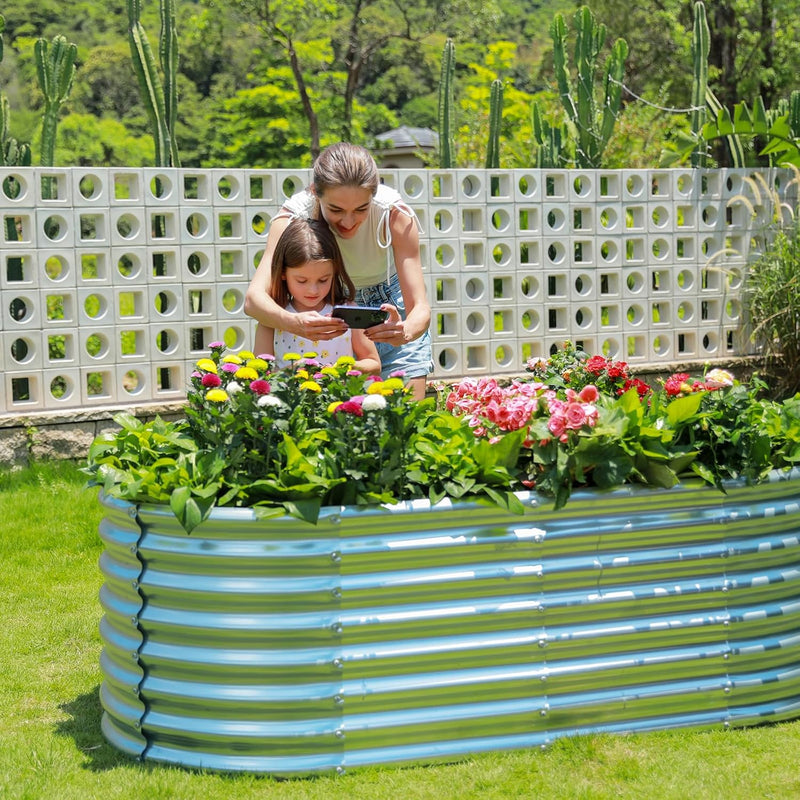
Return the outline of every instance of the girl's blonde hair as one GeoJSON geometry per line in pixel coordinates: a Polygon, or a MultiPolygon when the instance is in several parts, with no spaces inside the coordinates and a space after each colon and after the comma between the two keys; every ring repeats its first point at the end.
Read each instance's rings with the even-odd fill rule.
{"type": "Polygon", "coordinates": [[[323,150],[313,164],[313,186],[318,197],[322,196],[326,189],[341,186],[365,188],[374,196],[379,186],[379,174],[377,165],[371,154],[363,147],[346,142],[339,142],[323,150]]]}
{"type": "Polygon", "coordinates": [[[355,296],[354,284],[347,273],[340,249],[333,233],[324,221],[295,217],[289,223],[278,240],[272,259],[271,280],[268,294],[282,307],[286,307],[291,300],[285,280],[285,270],[301,266],[311,261],[332,261],[334,272],[329,299],[332,304],[340,304],[350,302],[355,296]]]}

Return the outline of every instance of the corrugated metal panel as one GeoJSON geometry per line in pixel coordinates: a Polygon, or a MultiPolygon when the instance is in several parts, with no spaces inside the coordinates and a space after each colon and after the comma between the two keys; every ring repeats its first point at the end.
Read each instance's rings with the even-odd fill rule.
{"type": "Polygon", "coordinates": [[[631,731],[684,726],[745,725],[800,716],[800,470],[755,487],[733,484],[726,495],[706,486],[680,486],[665,492],[628,486],[611,492],[579,492],[558,513],[532,495],[521,495],[528,511],[520,517],[483,505],[408,503],[391,509],[328,509],[316,527],[291,519],[257,521],[248,509],[221,509],[187,537],[167,508],[138,508],[105,497],[103,619],[104,732],[112,743],[140,757],[206,768],[290,775],[339,770],[355,765],[447,758],[488,750],[545,745],[556,737],[596,731],[631,731]]]}

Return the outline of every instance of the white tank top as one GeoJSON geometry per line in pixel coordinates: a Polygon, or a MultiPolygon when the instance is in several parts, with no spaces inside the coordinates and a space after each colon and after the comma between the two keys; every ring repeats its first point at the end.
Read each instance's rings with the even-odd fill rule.
{"type": "MultiPolygon", "coordinates": [[[[346,269],[357,289],[389,281],[396,270],[391,245],[390,215],[393,207],[413,218],[419,229],[420,225],[415,213],[402,199],[401,195],[393,188],[380,184],[370,206],[368,215],[354,236],[348,239],[340,238],[333,230],[342,253],[346,269]]],[[[320,218],[316,196],[307,189],[290,197],[274,219],[291,217],[320,218]]]]}

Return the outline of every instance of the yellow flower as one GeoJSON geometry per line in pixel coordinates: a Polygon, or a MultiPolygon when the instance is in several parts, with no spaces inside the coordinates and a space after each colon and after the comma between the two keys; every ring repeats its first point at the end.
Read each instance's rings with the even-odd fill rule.
{"type": "Polygon", "coordinates": [[[355,365],[355,359],[350,356],[340,356],[334,364],[338,367],[349,367],[355,365]]]}
{"type": "Polygon", "coordinates": [[[216,373],[218,372],[217,367],[214,361],[208,358],[204,358],[199,360],[196,364],[197,368],[203,370],[207,372],[216,373]]]}
{"type": "Polygon", "coordinates": [[[329,375],[334,377],[338,377],[339,373],[335,367],[328,365],[322,367],[320,371],[322,374],[329,375]]]}
{"type": "Polygon", "coordinates": [[[240,364],[244,363],[242,359],[238,356],[234,354],[230,354],[223,357],[223,362],[227,363],[240,364]]]}
{"type": "Polygon", "coordinates": [[[214,402],[225,402],[229,397],[226,391],[222,389],[218,388],[213,388],[208,391],[205,396],[206,400],[214,402]]]}
{"type": "MultiPolygon", "coordinates": [[[[389,378],[383,381],[383,389],[391,392],[403,390],[405,387],[405,385],[401,378],[389,378]]],[[[385,391],[381,393],[386,393],[385,391]]]]}
{"type": "Polygon", "coordinates": [[[283,360],[291,362],[297,361],[303,358],[299,354],[295,353],[288,353],[284,355],[283,360]]]}
{"type": "Polygon", "coordinates": [[[303,358],[313,359],[318,357],[318,353],[311,351],[303,354],[303,358]]]}
{"type": "Polygon", "coordinates": [[[268,363],[266,360],[258,358],[252,358],[247,361],[246,366],[258,370],[268,369],[268,363]]]}
{"type": "Polygon", "coordinates": [[[330,403],[328,407],[327,408],[327,412],[332,414],[333,413],[334,413],[339,406],[342,405],[342,401],[335,401],[331,403],[330,403]]]}
{"type": "Polygon", "coordinates": [[[249,351],[242,350],[238,354],[239,357],[244,360],[249,360],[255,358],[255,354],[249,351]]]}
{"type": "Polygon", "coordinates": [[[307,380],[301,383],[299,388],[304,390],[316,392],[318,393],[321,392],[321,387],[316,381],[307,380]]]}
{"type": "Polygon", "coordinates": [[[235,373],[235,377],[244,380],[255,380],[258,378],[258,374],[256,370],[251,367],[245,366],[241,366],[235,373]]]}
{"type": "Polygon", "coordinates": [[[383,381],[373,381],[366,389],[366,394],[370,395],[379,394],[383,394],[383,381]]]}
{"type": "Polygon", "coordinates": [[[305,369],[300,369],[295,372],[296,377],[304,379],[308,379],[309,378],[309,374],[307,370],[305,369]]]}

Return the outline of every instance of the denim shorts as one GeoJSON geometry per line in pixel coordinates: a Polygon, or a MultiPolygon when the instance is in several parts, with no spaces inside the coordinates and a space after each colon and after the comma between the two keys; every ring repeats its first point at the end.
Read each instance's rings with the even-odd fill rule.
{"type": "MultiPolygon", "coordinates": [[[[394,372],[401,371],[407,379],[427,376],[433,370],[431,337],[428,330],[420,337],[399,347],[386,343],[375,343],[381,360],[381,374],[384,379],[394,372]]],[[[396,306],[402,318],[406,317],[404,304],[398,276],[395,272],[388,284],[384,282],[356,290],[355,302],[360,305],[373,305],[378,306],[385,302],[396,306]]]]}

